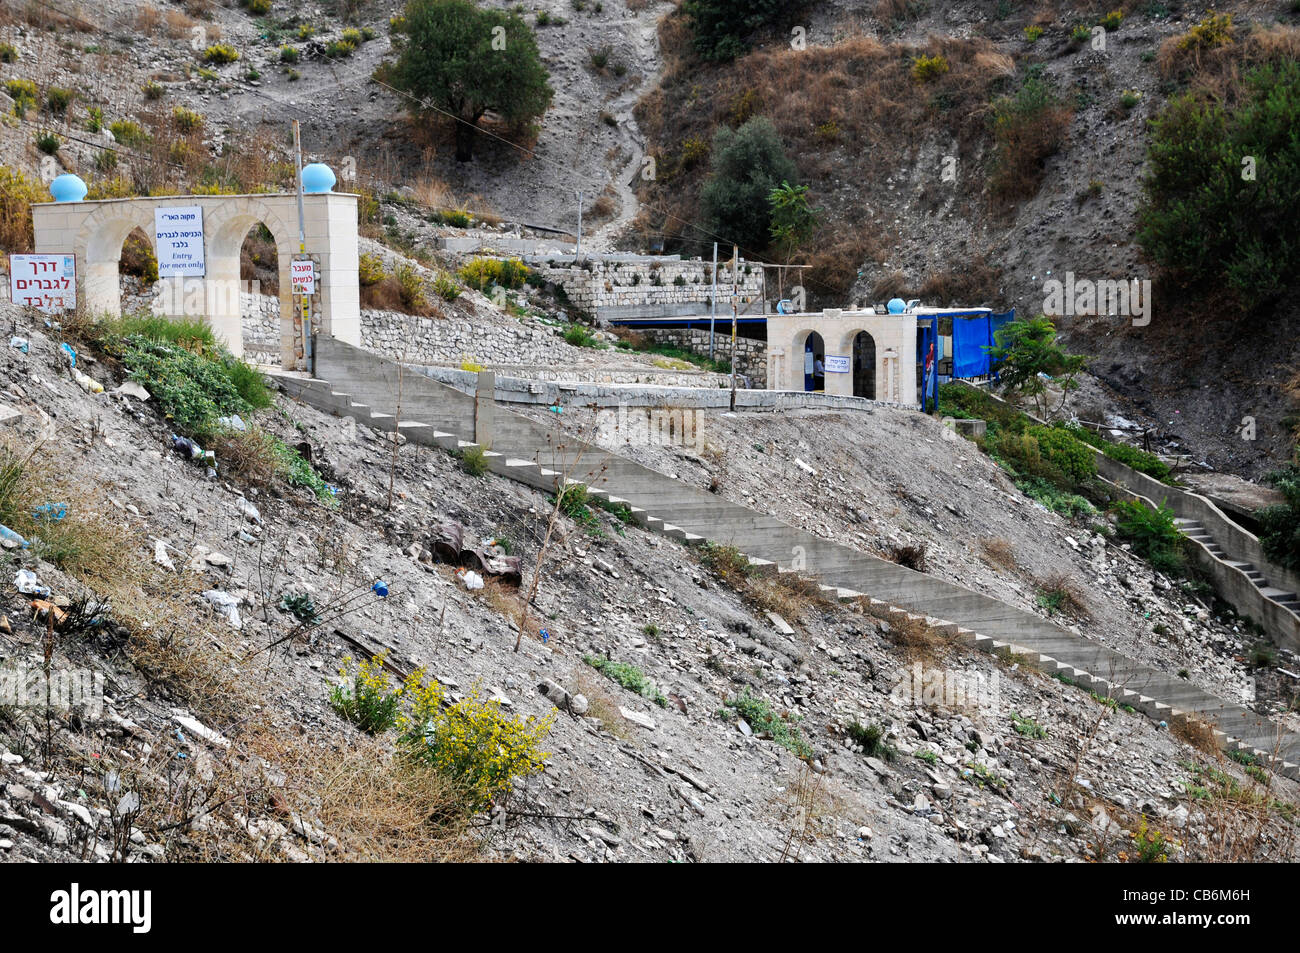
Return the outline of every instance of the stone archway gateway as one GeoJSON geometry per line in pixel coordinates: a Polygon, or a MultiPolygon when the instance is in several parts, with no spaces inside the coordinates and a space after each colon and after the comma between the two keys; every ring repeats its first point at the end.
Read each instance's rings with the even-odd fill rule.
{"type": "MultiPolygon", "coordinates": [[[[234,355],[243,355],[243,334],[240,306],[240,252],[244,237],[254,224],[263,223],[273,236],[278,253],[281,325],[281,360],[284,368],[305,368],[301,328],[290,278],[290,264],[298,251],[298,196],[292,192],[242,195],[189,195],[40,203],[32,206],[36,254],[75,254],[77,262],[78,300],[92,313],[120,314],[119,261],[126,236],[135,228],[142,228],[158,253],[156,210],[200,209],[202,249],[193,243],[184,255],[192,257],[194,273],[160,278],[155,307],[168,316],[204,317],[234,355]]],[[[318,191],[302,196],[304,254],[315,261],[315,288],[310,300],[313,329],[354,345],[360,345],[357,195],[318,191]]]]}

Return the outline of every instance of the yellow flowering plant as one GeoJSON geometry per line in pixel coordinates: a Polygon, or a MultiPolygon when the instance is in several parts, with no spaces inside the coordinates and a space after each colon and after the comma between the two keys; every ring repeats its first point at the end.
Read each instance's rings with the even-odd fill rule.
{"type": "Polygon", "coordinates": [[[540,771],[550,755],[539,747],[553,725],[554,713],[540,719],[507,715],[497,700],[483,699],[477,686],[467,697],[444,708],[442,688],[435,680],[410,690],[410,711],[399,718],[403,744],[410,755],[427,764],[462,787],[473,810],[482,810],[508,796],[514,780],[540,771]]]}

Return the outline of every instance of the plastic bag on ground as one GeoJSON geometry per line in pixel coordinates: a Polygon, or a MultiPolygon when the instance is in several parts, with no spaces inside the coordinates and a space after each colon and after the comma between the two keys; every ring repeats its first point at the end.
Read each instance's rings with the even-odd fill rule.
{"type": "Polygon", "coordinates": [[[239,599],[229,593],[219,590],[208,590],[203,593],[203,597],[213,606],[215,610],[224,616],[233,629],[242,630],[242,622],[238,609],[239,599]]]}

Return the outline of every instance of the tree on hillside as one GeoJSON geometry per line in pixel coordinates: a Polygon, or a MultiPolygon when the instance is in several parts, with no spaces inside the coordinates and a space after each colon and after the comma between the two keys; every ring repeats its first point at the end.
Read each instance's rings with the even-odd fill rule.
{"type": "Polygon", "coordinates": [[[695,49],[705,60],[728,61],[746,52],[748,48],[746,38],[759,28],[773,22],[781,12],[790,5],[784,0],[683,0],[681,9],[689,19],[695,35],[695,49]]]}
{"type": "Polygon", "coordinates": [[[1292,61],[1258,67],[1247,74],[1239,96],[1224,98],[1197,90],[1173,98],[1152,125],[1144,200],[1139,209],[1137,239],[1145,251],[1175,277],[1206,286],[1223,284],[1246,309],[1280,297],[1288,288],[1300,263],[1300,112],[1300,65],[1292,61]]]}
{"type": "Polygon", "coordinates": [[[715,135],[712,146],[711,173],[701,192],[702,214],[712,234],[727,242],[734,242],[750,250],[767,247],[772,219],[771,193],[782,185],[795,179],[796,170],[793,161],[787,156],[776,129],[768,119],[759,117],[748,121],[738,129],[720,128],[715,135]]]}
{"type": "Polygon", "coordinates": [[[995,332],[996,346],[988,349],[991,361],[998,364],[998,375],[1006,386],[1034,400],[1039,416],[1045,420],[1049,418],[1047,384],[1049,379],[1056,379],[1062,390],[1061,402],[1056,411],[1063,409],[1069,392],[1077,387],[1074,379],[1088,360],[1082,355],[1069,354],[1056,340],[1057,332],[1049,318],[1040,315],[1034,319],[1011,321],[995,332]]]}
{"type": "Polygon", "coordinates": [[[489,109],[516,126],[543,115],[553,95],[532,29],[516,14],[477,8],[467,0],[409,0],[403,17],[393,31],[398,58],[381,69],[381,78],[419,100],[410,108],[419,115],[433,116],[439,109],[456,116],[455,155],[460,162],[471,159],[478,122],[489,109]]]}

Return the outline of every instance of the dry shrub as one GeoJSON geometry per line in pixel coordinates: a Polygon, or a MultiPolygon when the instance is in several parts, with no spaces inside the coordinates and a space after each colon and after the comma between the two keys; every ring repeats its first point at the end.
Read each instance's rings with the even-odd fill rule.
{"type": "Polygon", "coordinates": [[[135,30],[145,36],[150,36],[157,32],[163,18],[157,7],[149,3],[137,9],[135,17],[135,30]]]}
{"type": "Polygon", "coordinates": [[[910,664],[916,662],[928,663],[934,661],[946,645],[945,638],[929,626],[923,618],[909,618],[896,622],[891,621],[888,636],[891,642],[902,650],[905,660],[910,664]]]}
{"type": "Polygon", "coordinates": [[[383,279],[360,288],[361,307],[425,317],[442,315],[439,309],[428,300],[413,303],[398,276],[394,275],[386,275],[383,279]]]}
{"type": "Polygon", "coordinates": [[[293,744],[270,761],[284,768],[288,775],[283,794],[288,802],[337,841],[335,859],[352,862],[467,862],[481,857],[480,845],[467,832],[470,819],[461,790],[432,768],[403,759],[380,740],[365,739],[319,750],[293,744]]]}
{"type": "Polygon", "coordinates": [[[1208,755],[1217,756],[1221,753],[1221,748],[1211,725],[1206,722],[1190,717],[1173,720],[1170,724],[1170,733],[1180,741],[1208,755]]]}
{"type": "Polygon", "coordinates": [[[588,211],[593,220],[600,221],[610,219],[616,214],[618,206],[615,198],[609,193],[611,189],[607,187],[593,203],[588,211]]]}
{"type": "Polygon", "coordinates": [[[837,229],[817,236],[810,246],[811,253],[804,260],[810,267],[802,273],[814,301],[830,300],[834,295],[834,289],[842,289],[845,294],[853,284],[864,261],[879,260],[882,256],[881,246],[874,237],[856,229],[849,235],[841,234],[837,229]]]}
{"type": "Polygon", "coordinates": [[[442,208],[458,208],[459,204],[452,190],[442,180],[427,176],[418,180],[411,185],[416,201],[421,205],[431,209],[442,208]]]}
{"type": "Polygon", "coordinates": [[[752,577],[748,580],[744,595],[761,610],[774,612],[791,621],[798,621],[807,609],[815,606],[824,608],[834,604],[833,600],[824,593],[816,581],[793,573],[778,574],[752,577]]]}
{"type": "Polygon", "coordinates": [[[1051,612],[1060,612],[1077,619],[1086,619],[1091,617],[1091,612],[1087,605],[1081,589],[1075,580],[1065,572],[1054,572],[1038,580],[1039,600],[1051,612]]]}
{"type": "Polygon", "coordinates": [[[580,666],[575,682],[576,692],[583,695],[588,701],[587,717],[595,718],[611,734],[623,740],[631,739],[628,724],[621,714],[616,697],[608,690],[609,680],[592,675],[588,666],[580,666]]]}
{"type": "Polygon", "coordinates": [[[190,36],[192,28],[197,22],[179,10],[169,9],[164,16],[166,35],[172,39],[177,39],[190,36]]]}
{"type": "Polygon", "coordinates": [[[223,474],[241,485],[261,488],[269,486],[283,476],[285,467],[277,455],[273,438],[260,428],[251,427],[244,432],[232,431],[225,432],[212,441],[212,448],[221,462],[223,474]]]}
{"type": "Polygon", "coordinates": [[[905,300],[915,296],[910,282],[904,273],[900,269],[878,279],[873,285],[871,291],[873,299],[878,301],[896,297],[905,299],[905,300]]]}
{"type": "Polygon", "coordinates": [[[960,267],[954,267],[931,275],[920,286],[918,297],[931,304],[940,305],[960,304],[969,305],[995,300],[999,295],[1001,276],[1001,267],[990,263],[983,255],[978,255],[960,267]]]}
{"type": "Polygon", "coordinates": [[[980,540],[981,551],[986,561],[1009,571],[1013,571],[1018,567],[1011,542],[1005,538],[989,537],[980,540]]]}
{"type": "Polygon", "coordinates": [[[882,554],[885,558],[901,566],[923,573],[928,572],[927,557],[928,545],[924,543],[912,544],[898,544],[892,543],[883,548],[882,554]]]}

